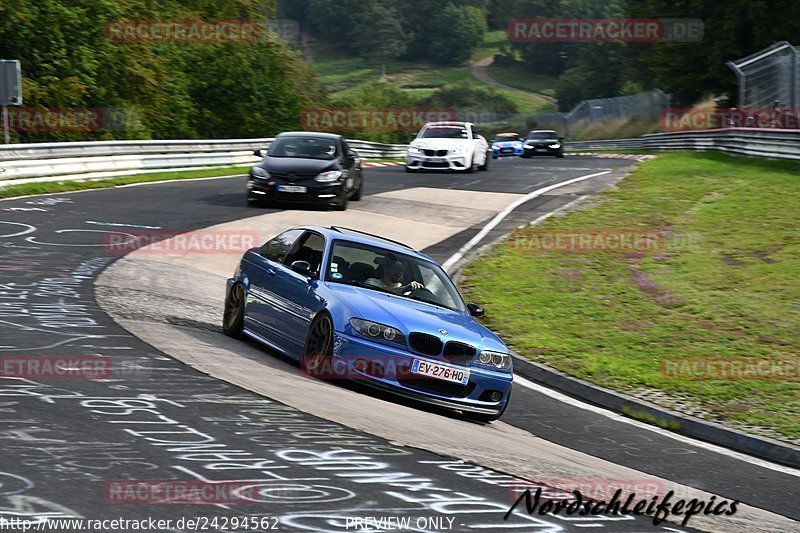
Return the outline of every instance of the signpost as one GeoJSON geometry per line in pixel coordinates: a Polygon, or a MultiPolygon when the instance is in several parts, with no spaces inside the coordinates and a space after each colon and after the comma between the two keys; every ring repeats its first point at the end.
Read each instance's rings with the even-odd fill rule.
{"type": "Polygon", "coordinates": [[[20,106],[23,102],[22,94],[21,71],[21,65],[19,60],[0,60],[0,105],[2,105],[4,140],[6,144],[10,143],[9,129],[8,106],[13,105],[20,106]]]}

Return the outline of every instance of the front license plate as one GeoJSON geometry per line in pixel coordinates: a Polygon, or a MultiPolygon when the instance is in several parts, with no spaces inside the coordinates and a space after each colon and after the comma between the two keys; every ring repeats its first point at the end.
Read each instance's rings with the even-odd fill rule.
{"type": "Polygon", "coordinates": [[[439,158],[425,158],[425,162],[443,162],[444,160],[445,159],[439,158]]]}
{"type": "Polygon", "coordinates": [[[304,186],[286,185],[278,185],[276,190],[280,192],[297,193],[306,193],[308,188],[304,186]]]}
{"type": "Polygon", "coordinates": [[[468,384],[470,372],[469,370],[464,370],[454,367],[424,361],[415,359],[410,370],[414,373],[464,385],[468,384]]]}

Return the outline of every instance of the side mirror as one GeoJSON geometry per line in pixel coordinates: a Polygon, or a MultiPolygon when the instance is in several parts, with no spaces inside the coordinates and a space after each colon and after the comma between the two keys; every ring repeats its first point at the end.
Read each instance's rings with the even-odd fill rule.
{"type": "Polygon", "coordinates": [[[300,274],[310,277],[311,273],[311,265],[306,261],[299,260],[292,262],[291,266],[291,270],[300,274]]]}
{"type": "Polygon", "coordinates": [[[253,153],[254,156],[259,157],[264,157],[265,153],[265,151],[260,149],[256,149],[253,153]]]}
{"type": "Polygon", "coordinates": [[[484,316],[484,309],[480,306],[474,303],[468,303],[467,305],[469,312],[471,316],[480,317],[484,316]]]}
{"type": "Polygon", "coordinates": [[[558,140],[562,142],[564,141],[564,137],[558,137],[558,140]]]}

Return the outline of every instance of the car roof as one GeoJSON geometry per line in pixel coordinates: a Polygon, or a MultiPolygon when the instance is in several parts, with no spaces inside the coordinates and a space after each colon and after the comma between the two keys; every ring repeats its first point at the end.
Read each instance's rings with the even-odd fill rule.
{"type": "Polygon", "coordinates": [[[543,130],[532,130],[528,132],[528,134],[533,133],[556,133],[555,130],[541,129],[543,130]]]}
{"type": "Polygon", "coordinates": [[[276,138],[281,137],[309,137],[322,138],[337,139],[341,137],[341,135],[329,133],[322,132],[300,131],[290,131],[288,132],[282,132],[277,135],[276,138]]]}
{"type": "Polygon", "coordinates": [[[302,229],[315,231],[321,234],[329,240],[335,239],[376,246],[382,248],[399,253],[412,256],[436,263],[433,259],[403,243],[355,229],[338,226],[325,227],[319,226],[302,226],[297,229],[302,229]]]}
{"type": "Polygon", "coordinates": [[[434,126],[434,127],[447,126],[456,127],[460,127],[473,126],[474,124],[470,122],[452,121],[442,121],[438,122],[432,122],[426,123],[424,127],[426,128],[434,126]]]}
{"type": "Polygon", "coordinates": [[[497,137],[504,136],[519,136],[519,134],[514,132],[506,132],[502,133],[497,133],[496,135],[497,137]]]}

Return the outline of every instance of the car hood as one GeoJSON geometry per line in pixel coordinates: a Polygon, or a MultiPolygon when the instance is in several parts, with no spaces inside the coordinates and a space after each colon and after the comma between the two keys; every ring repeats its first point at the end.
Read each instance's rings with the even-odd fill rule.
{"type": "Polygon", "coordinates": [[[270,173],[281,174],[288,174],[293,172],[300,176],[312,176],[328,170],[340,168],[338,159],[328,160],[296,158],[272,157],[268,156],[258,165],[270,173]]]}
{"type": "Polygon", "coordinates": [[[493,146],[504,148],[502,147],[516,147],[521,145],[523,143],[520,141],[495,141],[497,142],[493,142],[493,146]]]}
{"type": "Polygon", "coordinates": [[[327,283],[328,288],[350,307],[351,316],[377,322],[397,328],[407,336],[410,332],[422,332],[437,336],[445,342],[455,340],[476,346],[480,350],[486,349],[508,352],[503,342],[493,333],[473,319],[469,314],[450,310],[401,297],[364,288],[335,283],[327,283]],[[448,335],[442,334],[440,330],[446,331],[448,335]]]}
{"type": "Polygon", "coordinates": [[[426,138],[425,139],[415,140],[409,146],[422,149],[437,149],[435,150],[446,149],[451,150],[457,148],[468,148],[472,146],[472,139],[426,138]]]}

